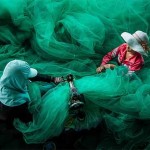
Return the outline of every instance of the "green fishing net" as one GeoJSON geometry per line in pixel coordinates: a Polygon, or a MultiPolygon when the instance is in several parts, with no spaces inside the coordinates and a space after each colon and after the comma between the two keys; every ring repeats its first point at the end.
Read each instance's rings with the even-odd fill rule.
{"type": "MultiPolygon", "coordinates": [[[[56,76],[65,76],[69,74],[73,74],[75,78],[74,83],[77,88],[79,93],[83,94],[85,98],[85,103],[84,110],[86,114],[85,120],[81,122],[77,120],[73,120],[70,126],[76,130],[89,129],[95,127],[104,119],[107,127],[113,134],[114,141],[120,140],[121,147],[132,148],[134,144],[141,143],[149,140],[150,132],[148,128],[141,125],[142,131],[137,129],[137,119],[144,121],[149,120],[150,116],[150,76],[149,57],[144,57],[145,65],[142,70],[133,75],[132,77],[126,76],[127,68],[118,66],[113,70],[108,70],[101,74],[96,74],[96,67],[99,66],[103,56],[112,49],[120,45],[124,42],[121,38],[120,34],[125,31],[133,33],[137,30],[145,31],[149,36],[149,27],[150,17],[149,12],[150,8],[150,4],[148,0],[105,0],[107,1],[99,0],[11,0],[0,0],[0,71],[2,72],[6,63],[14,59],[19,59],[27,61],[31,66],[35,68],[41,73],[56,76]],[[138,132],[134,132],[136,128],[138,132]],[[126,144],[122,144],[125,140],[126,144]],[[117,116],[112,113],[118,114],[117,116]]],[[[54,87],[38,82],[40,83],[30,83],[29,88],[29,92],[31,99],[30,110],[33,114],[33,122],[25,124],[16,119],[14,124],[17,129],[22,132],[27,143],[40,143],[45,142],[48,138],[52,138],[59,135],[64,129],[69,116],[68,111],[68,105],[70,97],[70,90],[67,82],[62,83],[54,87]],[[43,94],[40,93],[43,89],[43,94]]],[[[108,141],[104,140],[99,143],[98,150],[104,146],[108,147],[108,141]]]]}

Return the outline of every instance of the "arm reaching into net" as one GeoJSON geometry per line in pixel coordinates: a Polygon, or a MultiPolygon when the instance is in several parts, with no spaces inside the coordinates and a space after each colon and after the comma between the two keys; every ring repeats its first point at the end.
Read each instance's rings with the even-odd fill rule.
{"type": "Polygon", "coordinates": [[[102,65],[95,70],[97,71],[95,72],[100,73],[104,71],[109,68],[110,69],[112,69],[113,70],[115,66],[114,64],[104,64],[106,65],[102,65]]]}
{"type": "Polygon", "coordinates": [[[101,65],[96,69],[96,72],[99,73],[103,72],[104,70],[109,68],[112,69],[116,66],[113,64],[107,64],[107,63],[118,55],[118,47],[116,48],[110,52],[108,53],[103,57],[101,65]]]}
{"type": "Polygon", "coordinates": [[[54,82],[52,83],[58,84],[63,81],[61,77],[53,77],[48,75],[40,74],[39,73],[34,77],[32,78],[28,78],[32,81],[38,81],[49,82],[47,83],[54,82]]]}

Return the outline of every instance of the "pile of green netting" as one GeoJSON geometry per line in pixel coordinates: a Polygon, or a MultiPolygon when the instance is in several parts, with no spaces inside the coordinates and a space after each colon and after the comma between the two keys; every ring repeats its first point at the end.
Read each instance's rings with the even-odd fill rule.
{"type": "MultiPolygon", "coordinates": [[[[81,122],[74,119],[70,127],[76,130],[89,129],[96,127],[103,119],[109,131],[113,133],[113,138],[115,142],[104,140],[100,141],[97,149],[110,146],[115,143],[122,148],[131,149],[136,145],[149,141],[150,137],[150,130],[148,122],[150,115],[150,67],[149,63],[150,57],[144,57],[145,61],[145,65],[142,70],[133,75],[132,78],[126,75],[127,69],[120,66],[113,70],[108,70],[104,73],[100,74],[96,74],[96,67],[99,66],[103,56],[112,49],[120,45],[124,42],[120,35],[124,31],[132,33],[139,30],[149,33],[150,13],[150,4],[149,0],[106,0],[108,1],[100,0],[11,0],[0,0],[0,70],[1,72],[8,61],[15,59],[19,59],[27,61],[31,66],[35,68],[41,73],[56,76],[65,76],[69,74],[73,74],[75,78],[74,83],[77,88],[79,93],[84,95],[85,99],[85,103],[84,110],[86,114],[85,120],[81,122]],[[137,120],[147,123],[138,124],[137,120]]],[[[30,83],[29,87],[29,91],[31,99],[30,110],[33,114],[33,122],[25,124],[16,119],[14,124],[17,129],[22,132],[27,143],[41,143],[60,134],[64,129],[69,116],[68,111],[68,104],[70,97],[70,90],[67,82],[62,83],[53,88],[46,88],[50,85],[40,83],[30,83]],[[41,87],[46,89],[45,95],[41,94],[41,87]]]]}

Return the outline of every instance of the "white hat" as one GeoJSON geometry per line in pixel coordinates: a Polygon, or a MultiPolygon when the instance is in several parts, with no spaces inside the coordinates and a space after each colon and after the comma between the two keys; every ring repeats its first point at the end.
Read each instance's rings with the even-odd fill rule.
{"type": "Polygon", "coordinates": [[[36,76],[38,72],[37,71],[36,69],[32,68],[30,68],[29,64],[27,62],[20,60],[13,60],[9,62],[5,67],[3,74],[13,74],[14,72],[18,73],[17,70],[20,70],[20,73],[23,73],[21,74],[27,78],[32,78],[36,76]]]}
{"type": "Polygon", "coordinates": [[[138,52],[143,55],[146,55],[147,57],[147,54],[145,50],[142,46],[142,43],[147,44],[148,44],[149,40],[149,38],[147,34],[147,33],[140,31],[136,31],[135,33],[131,35],[131,34],[127,32],[123,32],[121,35],[122,37],[125,41],[131,48],[132,49],[137,52],[138,52]]]}

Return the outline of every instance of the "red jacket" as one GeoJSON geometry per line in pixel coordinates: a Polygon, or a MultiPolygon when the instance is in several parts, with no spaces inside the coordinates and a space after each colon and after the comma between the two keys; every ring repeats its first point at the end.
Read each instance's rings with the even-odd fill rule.
{"type": "Polygon", "coordinates": [[[125,43],[123,44],[118,47],[114,49],[110,52],[106,54],[103,58],[101,65],[105,65],[106,64],[111,60],[117,56],[118,58],[118,63],[121,65],[127,66],[131,72],[132,70],[133,72],[141,69],[144,63],[144,60],[141,54],[137,52],[136,52],[134,56],[132,56],[129,60],[125,60],[125,56],[127,51],[127,46],[129,46],[125,43]]]}

